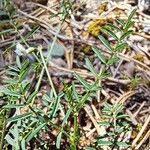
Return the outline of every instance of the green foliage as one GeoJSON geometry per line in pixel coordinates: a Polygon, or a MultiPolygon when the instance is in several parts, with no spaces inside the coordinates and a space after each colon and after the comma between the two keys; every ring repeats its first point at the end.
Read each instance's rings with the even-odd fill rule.
{"type": "Polygon", "coordinates": [[[10,18],[14,16],[16,12],[15,13],[15,8],[13,2],[10,0],[1,0],[0,3],[0,21],[1,19],[0,24],[0,35],[4,35],[10,32],[12,32],[15,30],[11,29],[11,25],[9,21],[10,21],[10,18]]]}
{"type": "Polygon", "coordinates": [[[67,0],[62,0],[61,5],[61,11],[56,14],[52,15],[50,18],[54,17],[55,16],[60,16],[62,22],[63,22],[67,19],[66,18],[70,17],[71,11],[72,11],[73,1],[67,0]]]}
{"type": "Polygon", "coordinates": [[[123,105],[119,103],[114,105],[111,105],[107,103],[105,103],[103,110],[102,110],[104,122],[100,122],[99,125],[105,128],[106,132],[102,135],[98,137],[97,142],[97,147],[99,147],[103,148],[105,146],[111,148],[126,148],[130,146],[129,143],[129,141],[122,141],[125,139],[120,139],[120,135],[122,134],[124,138],[132,129],[130,125],[130,123],[127,115],[124,114],[123,109],[124,109],[123,105]]]}
{"type": "MultiPolygon", "coordinates": [[[[103,70],[99,73],[96,73],[93,66],[91,65],[90,60],[86,61],[89,69],[94,76],[99,80],[106,78],[109,73],[108,69],[119,61],[118,53],[128,47],[128,45],[126,42],[127,37],[134,31],[129,28],[132,28],[134,24],[133,20],[132,22],[131,20],[135,13],[136,9],[134,9],[129,16],[127,22],[121,21],[123,20],[117,19],[116,21],[121,27],[121,28],[116,25],[110,23],[104,27],[102,31],[110,36],[115,40],[116,40],[116,43],[113,47],[112,45],[107,39],[102,36],[99,36],[99,38],[102,43],[105,47],[111,54],[109,58],[103,55],[101,50],[95,47],[92,48],[96,55],[102,63],[104,67],[103,66],[103,70]],[[115,34],[118,33],[119,31],[119,34],[115,34]]],[[[131,129],[130,124],[128,120],[128,116],[123,113],[123,105],[121,104],[109,105],[111,104],[106,103],[102,112],[105,121],[104,122],[100,122],[100,126],[104,127],[106,131],[107,132],[103,135],[99,136],[97,140],[97,147],[100,148],[108,147],[112,149],[113,148],[118,148],[122,147],[125,148],[129,147],[129,142],[125,141],[119,139],[120,134],[124,134],[124,137],[131,129]]],[[[132,83],[137,83],[133,81],[132,81],[132,83]]]]}
{"type": "Polygon", "coordinates": [[[140,77],[136,77],[132,79],[129,85],[128,84],[129,89],[133,90],[134,89],[139,85],[141,84],[139,83],[143,83],[142,79],[140,77]]]}
{"type": "MultiPolygon", "coordinates": [[[[115,45],[107,40],[104,36],[98,36],[101,42],[109,52],[111,56],[106,57],[100,49],[96,47],[96,46],[92,48],[94,52],[103,66],[101,71],[97,72],[94,68],[91,61],[87,58],[86,63],[87,67],[96,79],[94,83],[90,83],[85,80],[80,74],[74,73],[75,80],[70,85],[65,83],[64,84],[64,90],[59,93],[56,92],[49,74],[47,66],[47,62],[49,59],[49,57],[45,58],[40,48],[39,50],[41,58],[36,55],[38,62],[31,64],[30,60],[27,59],[22,61],[19,56],[16,59],[16,65],[10,66],[6,72],[7,74],[7,80],[4,81],[5,85],[0,89],[0,93],[5,101],[6,99],[7,104],[2,107],[3,110],[7,110],[8,112],[6,119],[8,124],[14,123],[12,124],[14,125],[9,127],[8,132],[5,136],[5,140],[15,149],[26,149],[31,140],[38,140],[40,145],[44,145],[47,150],[48,148],[48,143],[40,138],[40,132],[48,132],[54,129],[58,131],[56,142],[56,148],[61,149],[62,139],[65,136],[70,143],[71,144],[67,148],[71,150],[77,150],[80,138],[80,125],[78,119],[80,113],[85,104],[92,100],[95,95],[98,90],[99,92],[103,88],[99,81],[100,81],[110,76],[110,67],[115,64],[119,61],[118,53],[127,47],[126,39],[132,32],[131,27],[133,26],[134,22],[131,21],[134,14],[136,10],[133,10],[126,23],[121,20],[117,19],[116,22],[119,26],[112,24],[108,24],[102,30],[115,40],[115,45]],[[35,102],[38,98],[40,84],[43,76],[45,70],[52,90],[43,95],[42,100],[43,104],[40,109],[36,107],[35,102]],[[33,83],[29,77],[34,74],[39,80],[35,86],[32,85],[33,83]],[[56,124],[57,119],[61,112],[63,112],[63,119],[59,121],[59,125],[56,124]],[[83,92],[79,94],[76,82],[77,83],[82,85],[83,92]],[[14,108],[15,114],[9,116],[9,114],[14,108]],[[43,109],[45,106],[47,109],[46,114],[43,109]],[[39,69],[41,73],[40,77],[38,76],[38,73],[39,69]],[[43,71],[40,70],[39,66],[43,68],[43,71]],[[67,106],[64,108],[63,102],[67,106]],[[72,124],[72,129],[70,129],[70,124],[72,124]],[[116,34],[119,32],[121,34],[116,34]]],[[[123,113],[123,105],[119,104],[113,105],[106,103],[103,110],[103,114],[104,122],[100,122],[100,126],[103,126],[107,132],[102,136],[98,137],[97,143],[97,147],[109,146],[113,148],[116,147],[128,147],[128,143],[118,139],[121,133],[127,133],[130,128],[130,124],[127,120],[128,117],[123,113]]],[[[65,18],[69,16],[71,9],[71,3],[68,1],[63,1],[62,6],[62,19],[65,20],[65,18]]],[[[96,148],[88,147],[87,150],[93,150],[96,148]]],[[[34,31],[33,29],[33,32],[27,36],[31,36],[34,31]]]]}

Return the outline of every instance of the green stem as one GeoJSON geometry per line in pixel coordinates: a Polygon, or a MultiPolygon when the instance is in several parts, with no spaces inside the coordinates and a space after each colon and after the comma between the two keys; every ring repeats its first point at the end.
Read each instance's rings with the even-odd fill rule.
{"type": "Polygon", "coordinates": [[[7,120],[6,122],[7,118],[6,119],[7,112],[5,110],[4,119],[3,117],[4,121],[3,119],[3,124],[1,136],[0,143],[0,150],[3,150],[4,139],[5,135],[6,128],[6,124],[7,120]]]}
{"type": "Polygon", "coordinates": [[[39,50],[41,57],[45,70],[48,77],[48,79],[50,83],[52,89],[55,96],[56,98],[57,95],[53,82],[51,78],[51,76],[48,70],[47,65],[45,61],[44,57],[42,53],[42,47],[39,47],[39,50]]]}
{"type": "Polygon", "coordinates": [[[78,117],[79,111],[80,113],[81,108],[83,108],[84,103],[85,105],[85,101],[87,101],[88,96],[89,98],[90,92],[90,91],[87,91],[87,92],[81,99],[78,105],[76,106],[75,111],[73,116],[74,118],[74,130],[70,137],[71,148],[70,146],[71,150],[77,150],[77,147],[79,139],[78,140],[79,134],[78,136],[79,132],[78,117]]]}
{"type": "MultiPolygon", "coordinates": [[[[58,29],[54,38],[51,46],[50,49],[47,50],[49,50],[48,55],[46,61],[46,63],[44,59],[45,65],[46,66],[47,66],[47,64],[51,56],[51,53],[54,47],[55,43],[57,39],[57,37],[61,29],[62,25],[63,22],[62,22],[58,25],[58,29]]],[[[38,93],[38,91],[40,87],[40,86],[44,73],[46,67],[44,67],[43,67],[39,77],[38,82],[37,82],[35,91],[37,91],[38,93]]],[[[50,80],[49,80],[52,86],[53,92],[54,92],[54,96],[57,97],[57,92],[56,94],[55,90],[53,86],[53,82],[52,84],[49,74],[48,70],[47,72],[46,70],[47,75],[48,75],[50,80]]],[[[34,98],[31,103],[31,106],[34,104],[35,98],[34,98]]]]}
{"type": "Polygon", "coordinates": [[[75,113],[74,116],[74,128],[73,135],[71,135],[71,141],[70,139],[71,143],[71,150],[77,150],[78,141],[79,141],[78,137],[79,137],[78,133],[79,129],[78,122],[78,113],[75,113]]]}
{"type": "MultiPolygon", "coordinates": [[[[50,47],[46,61],[46,66],[50,58],[52,50],[53,50],[55,43],[57,39],[57,37],[60,31],[62,26],[62,22],[58,25],[58,29],[56,34],[53,40],[51,47],[50,47]]],[[[42,78],[44,74],[45,68],[43,67],[41,72],[37,83],[36,88],[35,90],[38,91],[41,83],[42,78]]],[[[55,94],[54,92],[55,96],[56,98],[57,96],[56,92],[55,94]]],[[[33,105],[34,101],[34,99],[32,102],[33,105]]]]}

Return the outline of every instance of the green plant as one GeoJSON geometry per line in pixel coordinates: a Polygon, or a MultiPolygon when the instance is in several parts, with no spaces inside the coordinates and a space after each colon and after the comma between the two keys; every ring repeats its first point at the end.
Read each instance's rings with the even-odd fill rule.
{"type": "MultiPolygon", "coordinates": [[[[106,148],[112,148],[110,149],[123,147],[125,148],[129,147],[128,142],[126,141],[121,141],[119,138],[120,134],[124,134],[125,135],[131,129],[129,121],[127,121],[128,116],[123,114],[123,105],[121,104],[109,105],[111,104],[106,103],[102,112],[103,112],[103,116],[106,120],[105,121],[100,123],[101,124],[99,125],[104,127],[106,132],[102,135],[98,137],[97,143],[97,147],[106,148]]],[[[104,27],[102,29],[104,33],[106,33],[113,38],[116,42],[115,46],[112,47],[108,40],[106,40],[103,36],[99,36],[100,41],[101,41],[106,48],[106,49],[110,51],[110,55],[111,54],[109,58],[107,58],[102,54],[101,50],[95,47],[94,46],[93,50],[96,54],[96,55],[101,61],[104,66],[102,72],[107,72],[108,75],[109,73],[109,67],[118,62],[119,60],[118,54],[124,49],[128,47],[128,45],[126,41],[127,37],[134,31],[129,28],[133,28],[134,22],[130,20],[132,19],[136,10],[137,9],[134,9],[129,16],[127,21],[126,23],[123,21],[119,19],[116,20],[119,26],[113,24],[109,24],[104,27]],[[119,33],[119,37],[115,32],[119,33]]],[[[93,74],[97,76],[97,81],[102,75],[102,73],[97,74],[89,60],[88,59],[87,65],[88,63],[88,67],[93,74]]],[[[105,78],[108,76],[104,75],[103,77],[105,78]]],[[[100,80],[102,79],[101,77],[100,80]]]]}
{"type": "MultiPolygon", "coordinates": [[[[22,64],[19,57],[17,57],[16,62],[17,66],[10,66],[8,70],[6,71],[8,79],[3,82],[5,82],[5,86],[1,89],[1,93],[3,93],[2,98],[6,100],[8,104],[4,106],[2,110],[7,110],[6,119],[7,124],[9,121],[9,125],[7,129],[8,133],[6,134],[6,127],[4,127],[2,133],[7,135],[5,137],[5,139],[9,145],[10,144],[13,148],[14,149],[20,149],[25,150],[27,146],[27,145],[34,137],[39,138],[40,138],[38,134],[40,130],[48,130],[49,126],[55,127],[55,128],[60,130],[58,126],[53,123],[52,119],[56,117],[57,115],[58,107],[59,100],[60,102],[61,95],[57,95],[57,97],[53,96],[48,99],[52,100],[50,101],[50,105],[45,105],[49,108],[47,114],[45,114],[43,110],[32,105],[32,104],[38,93],[34,88],[32,84],[33,84],[28,77],[31,72],[30,73],[31,70],[34,75],[34,71],[32,66],[29,60],[24,60],[22,64]]],[[[45,102],[47,99],[42,98],[45,102]]],[[[43,145],[43,141],[41,141],[42,146],[43,145]]],[[[5,141],[2,141],[2,146],[4,142],[5,141]]]]}
{"type": "MultiPolygon", "coordinates": [[[[90,101],[93,95],[96,91],[99,88],[97,83],[91,84],[87,83],[82,77],[76,74],[75,75],[78,81],[82,84],[85,89],[84,93],[81,95],[79,95],[77,91],[74,83],[69,87],[65,87],[65,91],[64,89],[65,94],[64,94],[68,103],[69,107],[68,111],[67,112],[65,117],[69,118],[67,117],[72,114],[73,118],[73,130],[70,134],[70,145],[71,143],[70,149],[72,150],[76,150],[79,140],[80,134],[79,130],[78,117],[81,110],[84,106],[86,102],[90,101]]],[[[64,122],[64,121],[63,121],[62,126],[63,128],[64,122]]],[[[64,120],[66,120],[65,118],[64,120]]]]}
{"type": "Polygon", "coordinates": [[[123,141],[128,133],[132,130],[128,116],[123,113],[123,109],[124,109],[123,105],[118,103],[118,104],[113,105],[106,103],[104,106],[103,111],[102,109],[103,116],[102,116],[105,121],[99,123],[100,126],[104,127],[105,131],[103,134],[104,135],[99,136],[97,142],[97,147],[102,147],[100,148],[108,147],[112,149],[115,148],[125,148],[129,147],[129,139],[125,141],[123,141]]]}
{"type": "Polygon", "coordinates": [[[139,77],[134,77],[131,81],[128,87],[129,87],[129,89],[133,90],[134,89],[140,85],[140,84],[144,82],[145,81],[141,81],[143,80],[139,77]]]}
{"type": "MultiPolygon", "coordinates": [[[[47,57],[45,58],[43,55],[41,47],[35,48],[39,55],[35,54],[36,57],[41,57],[37,59],[38,63],[31,63],[29,59],[23,60],[21,61],[20,57],[16,57],[16,63],[14,66],[10,66],[7,71],[7,75],[8,79],[5,81],[5,85],[0,91],[3,95],[1,97],[6,100],[8,104],[2,107],[2,109],[7,111],[6,120],[7,124],[9,125],[7,135],[6,132],[6,125],[3,129],[3,135],[6,134],[5,138],[6,142],[2,140],[1,145],[5,142],[11,145],[15,149],[20,149],[25,150],[32,140],[38,141],[45,149],[48,149],[48,143],[41,139],[40,133],[47,133],[51,130],[57,130],[58,134],[56,140],[56,145],[57,149],[60,149],[62,145],[62,140],[65,135],[70,144],[66,146],[66,149],[75,150],[77,149],[81,134],[80,130],[80,126],[78,121],[79,115],[81,111],[85,104],[91,101],[97,91],[101,91],[102,87],[100,81],[110,76],[110,67],[115,64],[119,61],[119,53],[128,46],[126,40],[126,39],[133,31],[129,29],[133,26],[134,22],[131,20],[136,10],[133,10],[128,18],[126,23],[118,19],[115,21],[120,25],[108,24],[102,30],[114,39],[115,43],[110,43],[107,39],[102,36],[98,36],[101,42],[109,52],[111,56],[106,57],[101,50],[96,47],[92,48],[96,55],[99,59],[103,66],[101,71],[96,72],[90,60],[86,57],[86,63],[87,67],[96,79],[94,83],[90,83],[86,81],[83,77],[76,73],[74,73],[75,80],[69,85],[64,82],[64,90],[58,94],[56,90],[48,70],[47,64],[50,58],[52,50],[57,38],[57,34],[55,37],[52,44],[47,57]],[[44,72],[46,72],[51,90],[44,94],[42,98],[38,96],[41,83],[44,72]],[[33,86],[34,80],[32,82],[29,77],[32,73],[36,78],[37,84],[33,86]],[[39,98],[42,99],[42,104],[40,108],[36,107],[35,103],[39,98]],[[83,89],[81,94],[78,94],[77,84],[81,84],[83,89]],[[58,124],[57,119],[59,117],[61,111],[63,120],[61,119],[58,124]],[[36,69],[40,67],[41,67],[41,71],[40,76],[36,69]],[[64,108],[63,101],[65,101],[66,105],[66,109],[64,108]],[[15,114],[11,114],[12,110],[15,110],[15,114]],[[116,32],[121,33],[117,36],[116,32]],[[46,112],[42,109],[47,108],[46,112]],[[71,123],[72,119],[73,121],[72,126],[71,123]]],[[[103,146],[107,144],[113,148],[124,144],[126,147],[126,142],[124,143],[117,140],[121,131],[126,132],[129,126],[128,122],[121,120],[127,118],[127,116],[122,114],[123,108],[124,107],[120,104],[111,105],[106,103],[103,110],[105,122],[101,123],[105,126],[109,134],[105,134],[104,137],[99,137],[97,141],[98,146],[103,146]]],[[[57,33],[58,34],[61,28],[62,24],[61,22],[57,33]]],[[[65,13],[65,19],[66,17],[66,11],[65,13]]],[[[70,4],[69,9],[70,11],[70,4]]]]}
{"type": "Polygon", "coordinates": [[[8,0],[1,0],[0,3],[0,15],[1,21],[5,20],[9,20],[11,15],[12,17],[15,13],[15,9],[13,4],[12,1],[8,0]]]}

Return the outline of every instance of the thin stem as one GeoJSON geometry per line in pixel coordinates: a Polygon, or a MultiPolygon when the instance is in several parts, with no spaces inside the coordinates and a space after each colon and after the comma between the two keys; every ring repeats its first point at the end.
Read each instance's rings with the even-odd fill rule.
{"type": "MultiPolygon", "coordinates": [[[[55,43],[57,39],[57,37],[60,31],[62,26],[62,22],[58,25],[58,29],[54,38],[51,46],[50,49],[47,50],[49,50],[47,58],[45,64],[46,62],[46,66],[49,61],[51,54],[52,51],[54,47],[55,43]]],[[[35,91],[38,91],[42,80],[44,74],[45,68],[43,67],[39,77],[38,82],[37,82],[35,91]]],[[[35,100],[35,98],[34,98],[31,103],[31,105],[33,105],[35,100]]],[[[54,93],[55,95],[53,96],[57,97],[57,95],[58,94],[54,93]]]]}
{"type": "Polygon", "coordinates": [[[4,118],[2,132],[0,142],[0,150],[3,150],[4,139],[5,135],[6,128],[6,124],[7,120],[6,122],[7,118],[6,117],[7,113],[6,111],[4,118]]]}
{"type": "MultiPolygon", "coordinates": [[[[47,64],[50,58],[52,50],[53,50],[55,43],[57,39],[57,35],[58,35],[61,29],[62,25],[62,23],[60,23],[58,27],[57,33],[56,34],[54,38],[51,46],[49,50],[48,55],[46,60],[46,64],[47,64]]],[[[40,75],[39,79],[37,83],[36,88],[35,90],[38,91],[40,86],[41,82],[44,72],[45,68],[43,67],[41,72],[40,75]]],[[[57,96],[56,94],[55,96],[57,96]]]]}
{"type": "Polygon", "coordinates": [[[71,135],[71,141],[70,139],[71,143],[71,150],[77,150],[78,140],[79,142],[78,136],[78,132],[79,128],[78,123],[78,113],[75,113],[74,116],[74,128],[73,135],[71,135]]]}
{"type": "MultiPolygon", "coordinates": [[[[47,67],[46,62],[42,53],[42,47],[39,47],[39,50],[41,57],[44,67],[42,68],[45,68],[46,73],[48,77],[48,79],[50,83],[52,90],[54,94],[55,98],[57,98],[57,92],[56,91],[51,77],[47,67]]],[[[63,110],[60,104],[59,103],[59,107],[64,118],[65,115],[63,110]]]]}
{"type": "Polygon", "coordinates": [[[53,82],[47,67],[47,65],[42,52],[42,47],[39,47],[38,49],[40,53],[41,57],[44,67],[42,68],[45,68],[46,73],[48,77],[48,79],[50,83],[52,89],[55,97],[57,97],[57,95],[53,82]]]}

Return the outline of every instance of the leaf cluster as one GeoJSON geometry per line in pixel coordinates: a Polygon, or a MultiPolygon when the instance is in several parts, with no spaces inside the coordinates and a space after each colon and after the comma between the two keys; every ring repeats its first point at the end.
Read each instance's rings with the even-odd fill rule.
{"type": "MultiPolygon", "coordinates": [[[[42,98],[43,105],[39,109],[35,105],[35,99],[38,99],[39,90],[36,89],[29,77],[30,74],[34,74],[36,72],[34,69],[36,64],[31,64],[30,60],[27,59],[22,62],[18,56],[16,59],[16,65],[12,66],[11,65],[7,71],[6,70],[8,79],[4,81],[6,85],[0,89],[1,94],[3,99],[7,100],[7,105],[4,105],[2,109],[4,110],[8,110],[9,112],[7,116],[7,123],[10,124],[5,139],[14,149],[19,149],[26,150],[28,145],[32,139],[37,139],[42,146],[43,144],[45,149],[48,149],[47,145],[44,140],[41,139],[40,134],[42,131],[47,132],[51,129],[57,129],[58,133],[56,141],[56,147],[60,150],[63,136],[66,136],[70,143],[69,149],[76,150],[78,146],[79,141],[79,137],[81,136],[80,130],[80,126],[78,120],[79,115],[81,111],[84,107],[87,102],[91,101],[97,91],[101,91],[102,87],[100,81],[106,78],[110,75],[109,68],[113,65],[119,61],[118,53],[127,47],[126,38],[134,31],[130,30],[134,23],[132,20],[135,10],[133,10],[128,18],[127,22],[117,19],[116,22],[120,25],[109,24],[104,27],[103,31],[113,38],[116,42],[114,46],[112,42],[111,44],[104,36],[99,36],[100,41],[110,53],[110,58],[106,57],[102,52],[102,50],[96,47],[97,46],[93,47],[93,51],[101,62],[104,67],[101,71],[97,72],[94,68],[91,61],[87,58],[85,59],[87,67],[94,76],[96,80],[92,83],[87,82],[80,74],[74,73],[75,78],[71,85],[65,84],[64,82],[64,90],[58,94],[54,90],[54,86],[51,91],[46,93],[42,98]],[[61,111],[63,115],[63,118],[57,126],[56,121],[61,111]],[[83,86],[83,93],[79,94],[76,82],[77,83],[83,86]],[[72,126],[73,130],[71,130],[70,125],[70,117],[73,121],[72,126]],[[15,110],[15,114],[9,115],[13,108],[15,110]],[[67,108],[64,108],[63,102],[67,103],[67,108]],[[47,108],[47,112],[43,111],[45,106],[47,108]]],[[[123,146],[127,147],[128,143],[118,140],[120,133],[126,133],[130,126],[129,125],[128,120],[126,122],[127,116],[123,114],[123,108],[122,104],[115,105],[111,105],[106,103],[103,110],[105,121],[100,123],[100,125],[103,125],[108,132],[104,135],[98,138],[97,143],[98,147],[104,146],[117,147],[123,146]]],[[[48,76],[50,83],[52,82],[49,74],[48,73],[47,64],[41,50],[40,52],[41,58],[40,68],[42,66],[45,70],[48,76]]],[[[71,9],[71,4],[67,1],[63,1],[63,9],[67,7],[67,10],[63,10],[64,12],[64,20],[68,14],[71,9]]]]}

